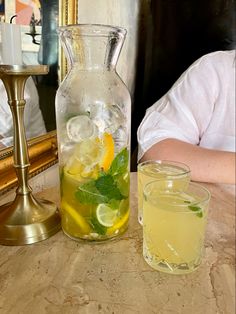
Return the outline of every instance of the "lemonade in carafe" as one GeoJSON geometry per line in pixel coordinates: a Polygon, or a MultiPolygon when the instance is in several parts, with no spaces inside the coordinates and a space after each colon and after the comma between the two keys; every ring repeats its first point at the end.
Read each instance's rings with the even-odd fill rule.
{"type": "Polygon", "coordinates": [[[115,69],[120,50],[124,41],[126,30],[119,28],[101,25],[73,25],[59,28],[60,38],[67,55],[70,66],[70,70],[57,91],[56,105],[57,130],[59,153],[61,200],[61,215],[63,232],[73,239],[83,239],[98,241],[112,238],[124,232],[128,226],[129,210],[129,156],[130,134],[130,95],[125,85],[118,75],[115,69]]]}

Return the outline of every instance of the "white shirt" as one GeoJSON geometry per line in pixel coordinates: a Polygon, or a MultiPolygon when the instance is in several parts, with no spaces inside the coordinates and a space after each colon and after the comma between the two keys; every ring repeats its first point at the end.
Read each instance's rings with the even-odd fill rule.
{"type": "Polygon", "coordinates": [[[193,63],[182,75],[168,92],[158,101],[147,110],[145,116],[138,129],[138,140],[139,146],[138,159],[140,159],[147,150],[156,143],[168,138],[172,138],[177,139],[206,148],[229,151],[235,151],[235,76],[236,50],[230,51],[219,51],[205,55],[193,63]]]}
{"type": "MultiPolygon", "coordinates": [[[[46,130],[44,122],[41,111],[39,107],[39,100],[38,93],[33,80],[30,76],[26,82],[25,88],[24,95],[26,102],[24,113],[24,119],[25,125],[26,135],[27,139],[41,135],[46,133],[46,130]]],[[[9,146],[13,144],[13,121],[11,112],[10,107],[7,101],[7,96],[5,88],[1,79],[0,80],[0,142],[5,146],[9,146]]]]}

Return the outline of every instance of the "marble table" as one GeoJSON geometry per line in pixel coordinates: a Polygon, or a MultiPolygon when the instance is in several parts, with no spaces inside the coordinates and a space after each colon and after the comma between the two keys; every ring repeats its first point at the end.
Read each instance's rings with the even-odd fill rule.
{"type": "MultiPolygon", "coordinates": [[[[90,314],[102,313],[127,314],[139,313],[144,314],[154,313],[163,314],[179,313],[188,314],[235,314],[235,186],[204,184],[212,193],[205,245],[206,249],[202,265],[197,271],[187,275],[170,275],[156,271],[146,264],[142,256],[142,229],[137,220],[137,182],[136,173],[131,173],[131,216],[128,231],[118,239],[100,244],[73,241],[67,237],[60,231],[49,239],[29,246],[0,246],[0,314],[28,313],[37,314],[69,313],[90,314]]],[[[58,202],[58,185],[41,190],[38,195],[58,202]]]]}

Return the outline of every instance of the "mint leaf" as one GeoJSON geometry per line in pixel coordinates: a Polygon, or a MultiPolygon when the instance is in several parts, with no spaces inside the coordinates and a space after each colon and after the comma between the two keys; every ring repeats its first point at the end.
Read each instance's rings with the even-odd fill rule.
{"type": "Polygon", "coordinates": [[[123,196],[127,197],[129,196],[129,192],[130,180],[128,172],[126,177],[126,175],[123,176],[117,175],[114,177],[114,181],[116,182],[118,187],[120,191],[123,196]],[[125,176],[125,180],[124,178],[125,176]]]}
{"type": "Polygon", "coordinates": [[[95,185],[98,191],[105,197],[109,200],[113,199],[118,200],[122,200],[124,197],[121,193],[117,185],[114,181],[113,177],[109,174],[99,178],[95,181],[95,185]]]}
{"type": "Polygon", "coordinates": [[[193,211],[201,211],[201,207],[194,205],[189,205],[188,208],[193,211]]]}
{"type": "Polygon", "coordinates": [[[113,200],[109,201],[109,207],[113,210],[118,210],[120,205],[120,200],[111,199],[113,200]]]}
{"type": "Polygon", "coordinates": [[[127,171],[129,158],[129,154],[127,148],[124,148],[121,152],[117,154],[112,163],[108,172],[100,171],[99,176],[96,180],[92,180],[80,186],[75,194],[76,198],[79,200],[81,204],[93,204],[108,203],[112,200],[121,200],[127,197],[129,192],[124,193],[127,195],[123,195],[120,190],[123,186],[128,190],[124,183],[119,181],[119,177],[127,171]],[[113,180],[115,176],[116,180],[113,180]]]}
{"type": "Polygon", "coordinates": [[[202,211],[195,214],[197,215],[195,216],[199,216],[197,217],[201,218],[203,217],[203,212],[202,211]]]}
{"type": "Polygon", "coordinates": [[[107,173],[102,169],[101,169],[98,174],[98,177],[101,177],[106,175],[107,173]]]}
{"type": "Polygon", "coordinates": [[[109,174],[112,175],[122,174],[127,171],[128,164],[129,158],[129,154],[127,148],[125,148],[120,152],[118,153],[112,162],[112,163],[108,171],[109,174]]]}
{"type": "Polygon", "coordinates": [[[203,218],[203,215],[202,208],[196,205],[188,205],[188,208],[192,211],[197,212],[196,215],[197,216],[201,218],[202,216],[203,218]]]}
{"type": "Polygon", "coordinates": [[[105,196],[100,194],[100,193],[96,187],[95,185],[95,181],[93,180],[80,186],[75,194],[76,198],[79,200],[81,204],[95,204],[106,203],[108,202],[108,198],[105,196]]]}
{"type": "Polygon", "coordinates": [[[91,226],[95,232],[101,235],[105,235],[107,230],[107,228],[101,225],[98,221],[96,217],[92,217],[92,218],[89,223],[90,223],[91,226]]]}

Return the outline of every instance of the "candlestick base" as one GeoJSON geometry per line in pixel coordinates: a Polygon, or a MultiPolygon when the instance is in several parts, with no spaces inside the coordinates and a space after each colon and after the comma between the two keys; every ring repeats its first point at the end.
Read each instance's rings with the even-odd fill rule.
{"type": "Polygon", "coordinates": [[[46,200],[39,200],[34,198],[32,194],[20,195],[18,193],[12,203],[8,203],[0,207],[0,244],[7,245],[22,245],[35,243],[46,239],[57,232],[61,228],[60,221],[60,217],[55,204],[46,200]]]}
{"type": "Polygon", "coordinates": [[[28,184],[28,169],[30,165],[24,125],[24,109],[26,102],[24,98],[24,89],[26,81],[30,75],[42,75],[48,73],[48,66],[42,65],[0,65],[0,78],[3,82],[7,93],[9,105],[13,116],[14,134],[13,138],[14,150],[14,165],[18,180],[18,187],[16,191],[16,196],[13,202],[4,205],[0,207],[0,244],[9,245],[18,245],[31,244],[46,239],[55,233],[60,229],[60,217],[56,205],[48,201],[35,199],[31,192],[33,192],[28,184]]]}

